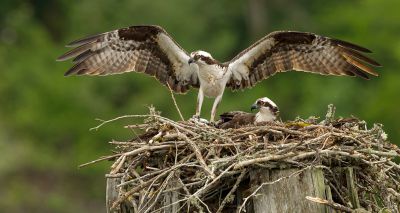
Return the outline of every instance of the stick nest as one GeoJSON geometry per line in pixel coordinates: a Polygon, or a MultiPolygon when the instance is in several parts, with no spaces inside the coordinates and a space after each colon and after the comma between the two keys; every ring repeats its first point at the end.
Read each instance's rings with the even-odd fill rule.
{"type": "Polygon", "coordinates": [[[244,211],[245,207],[261,187],[247,190],[247,195],[238,198],[236,189],[249,182],[249,171],[257,169],[275,169],[298,168],[296,176],[307,169],[319,167],[324,170],[325,184],[331,187],[332,198],[328,200],[317,198],[307,198],[311,202],[316,202],[327,205],[345,212],[353,212],[357,207],[372,212],[387,210],[398,213],[400,200],[400,165],[393,160],[400,157],[400,149],[395,145],[387,141],[387,137],[380,124],[374,124],[372,128],[367,128],[366,123],[355,118],[343,119],[334,119],[334,107],[330,105],[326,118],[319,123],[314,117],[306,120],[300,119],[288,122],[274,122],[256,126],[247,126],[235,129],[218,129],[213,126],[193,121],[185,121],[177,122],[161,116],[153,109],[146,115],[136,115],[124,116],[111,120],[102,122],[96,129],[105,124],[123,118],[144,118],[143,123],[126,126],[136,134],[132,140],[123,142],[115,141],[110,142],[114,147],[115,154],[84,164],[90,164],[103,160],[114,160],[107,178],[118,178],[118,197],[109,205],[116,211],[124,205],[138,212],[162,212],[169,208],[176,208],[180,211],[215,212],[237,212],[244,211]],[[355,206],[343,172],[348,167],[353,168],[355,187],[360,206],[355,206]],[[168,203],[164,196],[179,192],[179,199],[168,203]]]}

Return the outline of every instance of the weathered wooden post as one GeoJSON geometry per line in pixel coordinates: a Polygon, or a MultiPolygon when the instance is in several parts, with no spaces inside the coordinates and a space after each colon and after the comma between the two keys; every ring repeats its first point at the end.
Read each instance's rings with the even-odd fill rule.
{"type": "Polygon", "coordinates": [[[106,203],[107,213],[111,213],[110,209],[113,204],[118,198],[119,193],[118,192],[117,186],[119,182],[120,178],[106,177],[106,203]]]}
{"type": "MultiPolygon", "coordinates": [[[[251,207],[247,208],[247,213],[289,212],[310,212],[321,213],[330,212],[326,206],[306,200],[306,196],[322,198],[327,198],[327,190],[325,185],[323,172],[322,169],[316,168],[302,171],[299,169],[258,169],[250,172],[250,183],[249,188],[242,188],[243,191],[260,188],[250,202],[251,207]]],[[[119,192],[117,186],[120,182],[120,178],[116,177],[107,177],[107,189],[106,196],[107,212],[127,213],[131,213],[135,212],[133,207],[124,202],[116,209],[110,212],[110,208],[118,198],[119,192]]],[[[179,212],[180,204],[175,202],[182,198],[177,191],[171,190],[163,195],[159,206],[168,206],[160,212],[170,213],[179,212]]],[[[176,188],[177,184],[172,178],[168,188],[172,189],[176,188]]]]}
{"type": "Polygon", "coordinates": [[[259,169],[251,172],[250,174],[251,188],[254,189],[258,187],[262,187],[257,193],[252,200],[253,204],[254,213],[293,212],[291,213],[300,212],[298,213],[304,212],[323,213],[327,212],[326,207],[322,205],[308,201],[305,196],[308,196],[326,198],[324,177],[322,169],[309,169],[296,174],[300,169],[286,169],[282,170],[276,169],[271,170],[263,169],[259,169]],[[272,183],[270,184],[266,184],[262,186],[263,183],[272,183]]]}
{"type": "MultiPolygon", "coordinates": [[[[180,199],[178,198],[180,198],[178,190],[171,190],[163,195],[163,199],[161,207],[162,206],[168,206],[161,212],[179,212],[180,206],[180,204],[176,202],[180,199]]],[[[171,189],[175,189],[178,185],[176,179],[171,179],[170,183],[168,184],[168,188],[171,189]]]]}
{"type": "Polygon", "coordinates": [[[128,205],[127,201],[122,202],[116,209],[112,210],[111,209],[114,203],[114,202],[118,201],[120,189],[116,186],[121,183],[121,177],[106,176],[106,203],[107,213],[135,213],[134,208],[130,205],[128,205]]]}
{"type": "Polygon", "coordinates": [[[360,208],[360,204],[357,190],[355,186],[354,169],[350,167],[346,167],[348,168],[345,168],[346,179],[347,187],[349,191],[348,193],[352,204],[353,206],[353,208],[360,208]]]}

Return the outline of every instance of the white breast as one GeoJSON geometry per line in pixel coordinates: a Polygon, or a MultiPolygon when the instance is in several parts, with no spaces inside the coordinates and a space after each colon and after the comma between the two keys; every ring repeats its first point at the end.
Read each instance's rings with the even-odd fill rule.
{"type": "Polygon", "coordinates": [[[273,121],[277,118],[276,117],[274,114],[273,115],[269,109],[264,109],[264,107],[263,106],[257,114],[256,112],[255,119],[255,125],[256,123],[265,122],[273,121]]]}
{"type": "Polygon", "coordinates": [[[221,94],[222,94],[225,88],[227,82],[230,76],[229,75],[223,67],[216,65],[200,65],[199,68],[198,74],[200,82],[200,87],[203,91],[205,96],[210,97],[216,97],[221,94]]]}

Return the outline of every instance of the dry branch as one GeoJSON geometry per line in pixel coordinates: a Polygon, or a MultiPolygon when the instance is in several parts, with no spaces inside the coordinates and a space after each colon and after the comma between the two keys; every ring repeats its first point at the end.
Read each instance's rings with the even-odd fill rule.
{"type": "Polygon", "coordinates": [[[312,197],[307,196],[306,199],[310,200],[310,201],[325,205],[327,205],[337,210],[339,210],[344,212],[348,212],[350,213],[354,211],[350,208],[337,203],[320,198],[312,197]]]}

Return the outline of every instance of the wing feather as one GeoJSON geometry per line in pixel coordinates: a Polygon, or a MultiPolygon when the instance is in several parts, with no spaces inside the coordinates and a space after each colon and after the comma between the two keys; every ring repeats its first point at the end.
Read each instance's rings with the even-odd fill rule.
{"type": "Polygon", "coordinates": [[[363,47],[348,42],[321,36],[312,33],[288,31],[278,31],[269,34],[239,54],[229,62],[229,69],[233,74],[228,82],[227,86],[234,90],[247,88],[253,86],[258,82],[271,76],[279,72],[285,72],[293,70],[320,74],[324,75],[351,76],[358,76],[369,80],[368,74],[379,76],[370,66],[381,66],[378,62],[362,54],[361,52],[370,53],[371,51],[363,47]]]}
{"type": "Polygon", "coordinates": [[[74,64],[65,74],[66,76],[75,74],[78,75],[104,75],[117,74],[134,71],[137,72],[143,72],[156,78],[164,85],[169,84],[174,91],[180,93],[184,93],[192,87],[199,87],[199,83],[196,71],[188,65],[189,56],[167,33],[164,29],[158,26],[132,26],[88,37],[71,42],[66,46],[75,48],[60,56],[57,61],[64,61],[72,58],[74,64]]]}
{"type": "Polygon", "coordinates": [[[241,111],[229,111],[231,112],[226,112],[220,115],[220,119],[217,124],[217,127],[222,129],[235,128],[246,125],[254,124],[255,116],[254,114],[241,111]]]}

